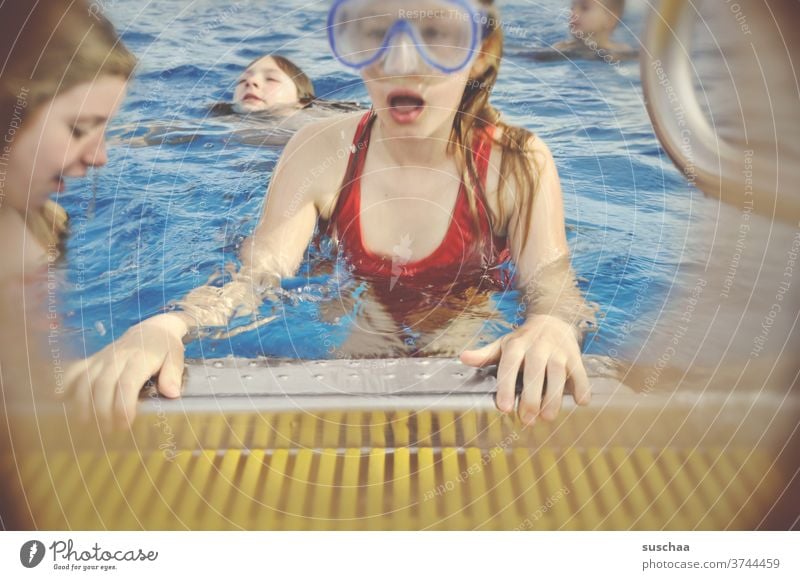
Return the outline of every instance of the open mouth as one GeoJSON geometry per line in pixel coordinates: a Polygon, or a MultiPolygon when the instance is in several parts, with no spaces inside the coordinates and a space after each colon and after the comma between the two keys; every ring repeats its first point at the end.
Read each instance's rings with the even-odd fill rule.
{"type": "Polygon", "coordinates": [[[243,102],[253,103],[260,102],[258,103],[262,103],[265,101],[256,95],[252,94],[246,94],[242,99],[243,102]]]}
{"type": "Polygon", "coordinates": [[[417,119],[424,109],[425,102],[421,95],[412,91],[401,90],[391,92],[388,96],[389,111],[395,121],[399,123],[410,123],[417,119]]]}

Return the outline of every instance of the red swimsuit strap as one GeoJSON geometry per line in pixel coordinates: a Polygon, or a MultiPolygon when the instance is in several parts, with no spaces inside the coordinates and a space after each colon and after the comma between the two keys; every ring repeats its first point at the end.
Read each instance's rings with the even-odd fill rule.
{"type": "Polygon", "coordinates": [[[345,201],[350,198],[350,194],[354,184],[359,181],[366,158],[366,152],[369,145],[372,124],[377,115],[371,110],[363,115],[357,127],[350,150],[350,154],[346,171],[342,181],[334,208],[329,219],[328,230],[329,235],[335,233],[336,225],[339,219],[345,201]]]}

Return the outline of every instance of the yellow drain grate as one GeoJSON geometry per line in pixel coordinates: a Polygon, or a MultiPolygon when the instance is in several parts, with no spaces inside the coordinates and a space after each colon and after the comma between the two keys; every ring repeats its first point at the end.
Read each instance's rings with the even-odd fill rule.
{"type": "MultiPolygon", "coordinates": [[[[168,459],[161,451],[90,453],[59,452],[23,462],[19,471],[28,506],[33,506],[34,526],[40,529],[221,529],[333,530],[394,529],[554,529],[577,530],[610,529],[754,529],[786,483],[765,451],[744,448],[722,449],[625,448],[618,447],[527,450],[523,448],[378,448],[179,451],[168,459]]],[[[2,477],[17,479],[17,469],[8,458],[3,462],[2,477]]]]}
{"type": "Polygon", "coordinates": [[[788,493],[797,464],[789,436],[796,428],[800,399],[773,392],[636,393],[614,381],[594,380],[592,405],[580,409],[565,398],[560,420],[523,430],[515,418],[497,413],[492,397],[493,377],[479,373],[465,378],[462,365],[449,360],[379,361],[391,370],[394,383],[377,387],[364,361],[285,363],[227,360],[190,367],[188,388],[180,400],[168,401],[147,394],[133,429],[108,436],[99,434],[93,425],[73,425],[60,408],[37,409],[37,422],[21,413],[11,442],[19,468],[8,458],[0,467],[0,477],[25,495],[20,505],[39,529],[190,529],[345,530],[416,529],[679,530],[770,529],[796,526],[796,492],[788,493]],[[348,385],[361,377],[353,391],[329,393],[327,385],[348,385]],[[307,379],[323,375],[323,386],[307,379]]]}

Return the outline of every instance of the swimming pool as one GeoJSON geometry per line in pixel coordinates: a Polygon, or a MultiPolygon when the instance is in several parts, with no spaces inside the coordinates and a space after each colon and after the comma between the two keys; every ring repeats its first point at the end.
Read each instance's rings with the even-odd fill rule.
{"type": "MultiPolygon", "coordinates": [[[[142,62],[122,112],[111,127],[110,165],[96,174],[90,187],[73,183],[61,200],[73,218],[73,235],[69,245],[63,308],[65,330],[91,353],[111,342],[136,322],[155,313],[236,261],[237,245],[252,231],[259,217],[269,177],[280,154],[280,147],[258,147],[239,140],[235,124],[207,117],[210,104],[230,98],[234,79],[245,63],[267,52],[279,52],[295,60],[314,80],[319,97],[364,101],[367,95],[360,79],[341,67],[330,55],[323,29],[328,2],[213,3],[171,0],[143,5],[127,0],[100,2],[142,62]],[[167,137],[146,147],[131,143],[160,123],[168,127],[167,137]]],[[[561,175],[573,263],[588,298],[601,306],[600,329],[586,338],[585,353],[614,355],[637,329],[648,329],[667,297],[683,253],[684,238],[691,216],[711,204],[690,186],[665,155],[654,135],[641,96],[638,63],[564,62],[537,63],[527,57],[528,48],[545,46],[563,37],[567,30],[562,1],[513,1],[500,4],[506,27],[506,56],[493,101],[509,122],[523,125],[540,135],[553,151],[561,175]]],[[[201,339],[187,347],[188,357],[257,356],[330,358],[330,345],[343,341],[348,332],[347,321],[323,321],[319,314],[320,303],[336,290],[333,277],[313,275],[326,252],[312,251],[297,278],[285,281],[281,303],[265,303],[261,313],[278,315],[276,322],[228,340],[201,339]]],[[[634,4],[629,10],[619,38],[632,43],[642,16],[634,4]]],[[[516,292],[496,297],[499,310],[510,323],[517,311],[516,292]]],[[[507,326],[491,322],[482,337],[486,341],[501,334],[507,326]]]]}

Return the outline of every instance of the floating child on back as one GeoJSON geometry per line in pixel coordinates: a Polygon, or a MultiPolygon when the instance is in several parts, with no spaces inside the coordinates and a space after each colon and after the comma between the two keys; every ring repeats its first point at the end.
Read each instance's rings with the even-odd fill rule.
{"type": "Polygon", "coordinates": [[[266,55],[255,60],[248,65],[237,81],[233,97],[232,110],[237,113],[244,114],[255,112],[298,109],[310,105],[315,99],[313,83],[305,73],[290,60],[280,55],[266,55]]]}
{"type": "MultiPolygon", "coordinates": [[[[287,117],[295,115],[301,110],[313,117],[311,110],[335,112],[352,112],[362,108],[358,103],[333,101],[317,98],[312,81],[302,69],[286,57],[274,54],[269,54],[253,60],[237,78],[231,103],[217,103],[212,108],[212,113],[216,115],[232,114],[245,115],[267,115],[277,117],[287,117]]],[[[323,113],[315,116],[327,116],[323,113]]]]}

